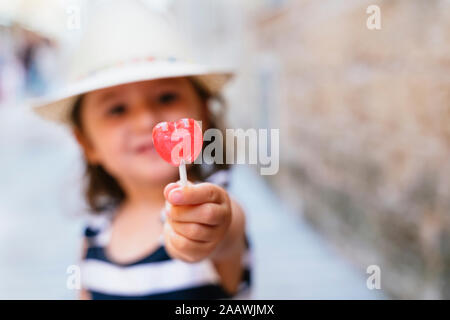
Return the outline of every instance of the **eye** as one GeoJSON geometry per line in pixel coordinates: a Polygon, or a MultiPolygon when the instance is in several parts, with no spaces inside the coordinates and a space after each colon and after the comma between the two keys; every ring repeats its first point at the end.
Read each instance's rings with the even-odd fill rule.
{"type": "Polygon", "coordinates": [[[118,104],[108,109],[107,114],[110,115],[115,116],[124,114],[126,111],[126,105],[124,104],[118,104]]]}
{"type": "Polygon", "coordinates": [[[179,98],[178,93],[174,92],[168,92],[161,94],[158,98],[158,102],[161,104],[170,104],[174,102],[179,98]]]}

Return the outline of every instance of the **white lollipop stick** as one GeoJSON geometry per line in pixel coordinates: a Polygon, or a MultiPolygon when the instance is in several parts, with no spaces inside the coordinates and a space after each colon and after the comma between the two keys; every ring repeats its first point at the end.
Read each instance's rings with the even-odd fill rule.
{"type": "Polygon", "coordinates": [[[186,165],[184,160],[181,160],[179,167],[180,182],[182,187],[186,186],[187,184],[187,178],[186,165]]]}

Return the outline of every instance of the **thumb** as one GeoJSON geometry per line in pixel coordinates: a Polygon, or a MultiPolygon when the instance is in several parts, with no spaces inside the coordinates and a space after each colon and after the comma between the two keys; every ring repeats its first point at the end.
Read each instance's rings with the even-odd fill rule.
{"type": "MultiPolygon", "coordinates": [[[[164,189],[163,193],[166,200],[168,200],[169,193],[174,189],[177,188],[181,188],[181,184],[180,181],[176,181],[178,182],[173,182],[168,184],[164,189]]],[[[195,185],[192,182],[188,181],[187,184],[187,186],[190,186],[195,185]]]]}

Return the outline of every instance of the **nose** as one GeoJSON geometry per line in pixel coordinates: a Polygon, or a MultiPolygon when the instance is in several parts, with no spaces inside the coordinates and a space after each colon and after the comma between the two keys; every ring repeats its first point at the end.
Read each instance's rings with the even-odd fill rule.
{"type": "Polygon", "coordinates": [[[153,128],[157,121],[156,116],[152,109],[148,107],[144,101],[139,101],[134,107],[135,112],[133,112],[133,122],[132,120],[133,130],[137,133],[146,133],[151,132],[153,128]]]}

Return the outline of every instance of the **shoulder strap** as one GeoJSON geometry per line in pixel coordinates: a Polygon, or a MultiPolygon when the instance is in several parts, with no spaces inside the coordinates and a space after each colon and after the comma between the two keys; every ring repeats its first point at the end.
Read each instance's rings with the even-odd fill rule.
{"type": "Polygon", "coordinates": [[[89,246],[105,246],[108,240],[112,216],[109,212],[93,216],[92,214],[87,217],[83,233],[86,238],[88,242],[89,246]]]}

